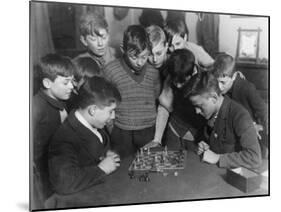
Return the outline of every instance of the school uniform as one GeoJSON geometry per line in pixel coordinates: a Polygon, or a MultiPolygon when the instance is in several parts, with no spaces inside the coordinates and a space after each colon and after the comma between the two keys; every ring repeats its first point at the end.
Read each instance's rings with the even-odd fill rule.
{"type": "Polygon", "coordinates": [[[33,154],[31,160],[32,162],[33,172],[34,188],[38,194],[37,196],[41,196],[43,202],[52,192],[49,181],[48,162],[47,154],[48,152],[48,147],[51,139],[54,134],[59,127],[62,121],[63,121],[67,114],[64,107],[64,103],[60,101],[54,99],[45,94],[42,90],[39,90],[37,94],[33,97],[32,108],[32,131],[33,129],[32,138],[32,146],[31,146],[33,154]]]}
{"type": "Polygon", "coordinates": [[[84,190],[96,184],[104,181],[105,172],[98,167],[98,165],[105,155],[109,147],[109,138],[107,134],[104,130],[97,130],[98,134],[95,133],[79,121],[73,110],[56,133],[51,142],[49,149],[49,155],[48,157],[49,161],[50,179],[52,186],[56,193],[61,194],[70,194],[84,190]]]}
{"type": "Polygon", "coordinates": [[[228,97],[225,97],[222,104],[217,116],[216,120],[209,120],[208,124],[205,129],[205,134],[208,138],[208,142],[211,150],[218,154],[221,154],[218,164],[221,167],[229,168],[242,166],[243,167],[254,169],[259,167],[261,163],[261,152],[253,122],[247,110],[242,106],[228,97]]]}

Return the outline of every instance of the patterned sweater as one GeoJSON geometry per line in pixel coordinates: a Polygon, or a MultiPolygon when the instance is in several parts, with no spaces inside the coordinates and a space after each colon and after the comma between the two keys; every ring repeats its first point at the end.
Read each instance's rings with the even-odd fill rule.
{"type": "Polygon", "coordinates": [[[138,130],[153,126],[156,120],[156,100],[160,93],[160,79],[158,70],[154,69],[151,65],[147,64],[144,66],[141,74],[137,76],[133,74],[133,73],[125,62],[123,58],[112,61],[105,67],[105,76],[116,85],[120,92],[122,97],[122,101],[120,105],[116,108],[116,114],[115,125],[120,128],[124,130],[138,130]]]}

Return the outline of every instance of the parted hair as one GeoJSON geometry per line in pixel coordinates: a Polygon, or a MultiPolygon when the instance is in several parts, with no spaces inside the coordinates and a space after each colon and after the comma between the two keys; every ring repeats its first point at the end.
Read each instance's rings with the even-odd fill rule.
{"type": "Polygon", "coordinates": [[[221,54],[219,54],[215,59],[215,61],[213,65],[212,73],[218,78],[227,76],[232,77],[235,72],[235,61],[233,57],[232,56],[225,53],[221,54]]]}
{"type": "Polygon", "coordinates": [[[47,55],[41,58],[38,64],[35,65],[35,67],[34,71],[35,71],[34,75],[40,84],[42,87],[43,85],[42,83],[44,78],[47,78],[53,81],[59,76],[68,77],[73,75],[75,71],[75,68],[70,58],[68,57],[57,54],[47,54],[47,55]]]}
{"type": "Polygon", "coordinates": [[[220,91],[217,79],[211,72],[207,71],[201,71],[203,72],[199,72],[193,76],[191,78],[188,82],[184,88],[184,97],[187,98],[191,97],[192,96],[201,95],[206,93],[209,94],[209,93],[214,92],[218,94],[219,96],[221,93],[221,89],[220,91]]]}
{"type": "Polygon", "coordinates": [[[169,44],[170,45],[172,41],[174,35],[179,34],[183,39],[186,34],[187,38],[189,35],[189,31],[184,20],[177,18],[173,19],[166,20],[166,23],[164,29],[167,37],[167,41],[169,44]]]}
{"type": "Polygon", "coordinates": [[[143,26],[139,25],[131,25],[125,30],[123,38],[123,49],[125,53],[134,54],[132,55],[137,55],[139,54],[146,49],[148,49],[151,53],[151,47],[149,39],[148,34],[143,26]]]}
{"type": "Polygon", "coordinates": [[[106,20],[102,15],[93,13],[94,12],[87,12],[81,15],[80,19],[79,27],[80,31],[80,35],[84,36],[85,37],[88,35],[93,35],[95,34],[99,36],[99,30],[102,29],[106,29],[104,30],[108,31],[108,24],[106,20]]]}
{"type": "Polygon", "coordinates": [[[146,32],[148,33],[149,39],[152,47],[155,46],[156,46],[160,43],[161,43],[165,44],[166,42],[166,36],[163,30],[160,26],[154,25],[152,25],[146,28],[146,32]]]}
{"type": "Polygon", "coordinates": [[[84,109],[90,105],[96,105],[101,108],[106,107],[104,106],[109,106],[113,103],[117,104],[121,102],[121,95],[119,91],[115,85],[104,78],[99,76],[95,76],[88,78],[87,76],[84,80],[84,84],[79,88],[78,95],[76,99],[76,103],[79,108],[84,109]]]}

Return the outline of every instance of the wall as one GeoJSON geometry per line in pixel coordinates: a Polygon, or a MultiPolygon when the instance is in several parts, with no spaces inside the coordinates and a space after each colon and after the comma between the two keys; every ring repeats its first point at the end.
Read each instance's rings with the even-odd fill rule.
{"type": "Polygon", "coordinates": [[[232,19],[230,15],[220,15],[220,19],[219,48],[221,52],[226,52],[234,56],[236,56],[236,52],[238,37],[238,28],[240,27],[243,29],[254,29],[261,28],[260,41],[260,49],[259,58],[267,58],[268,60],[268,19],[266,18],[260,17],[254,18],[248,17],[250,18],[233,18],[232,19]]]}

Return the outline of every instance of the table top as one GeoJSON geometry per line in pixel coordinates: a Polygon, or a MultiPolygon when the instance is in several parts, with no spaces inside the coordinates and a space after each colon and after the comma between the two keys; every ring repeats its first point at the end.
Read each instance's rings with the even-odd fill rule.
{"type": "Polygon", "coordinates": [[[167,176],[164,176],[163,173],[149,173],[150,182],[143,182],[136,179],[130,179],[128,173],[128,169],[134,157],[127,158],[122,161],[120,167],[113,173],[106,177],[105,182],[94,186],[87,190],[71,195],[53,195],[47,202],[47,208],[80,207],[114,205],[122,205],[142,203],[151,203],[188,200],[233,197],[245,196],[268,195],[268,189],[260,188],[250,193],[245,193],[234,187],[226,182],[226,169],[219,168],[215,165],[208,164],[201,161],[198,155],[191,151],[186,151],[185,168],[182,170],[177,170],[178,174],[176,177],[173,172],[169,172],[167,176]]]}

